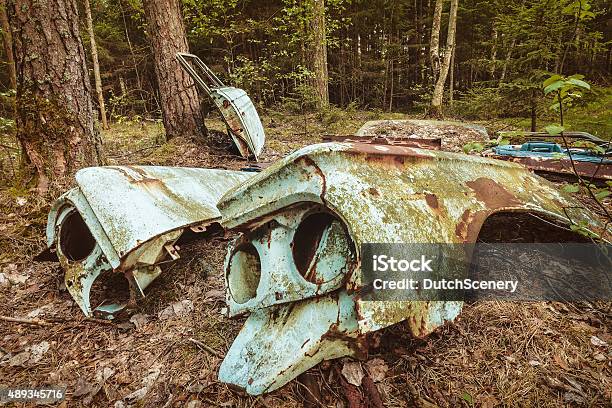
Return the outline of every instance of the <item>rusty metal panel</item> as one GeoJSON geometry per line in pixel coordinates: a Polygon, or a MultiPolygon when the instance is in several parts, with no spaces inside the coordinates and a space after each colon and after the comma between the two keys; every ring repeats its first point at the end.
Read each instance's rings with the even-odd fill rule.
{"type": "MultiPolygon", "coordinates": [[[[145,166],[112,166],[82,169],[76,175],[78,186],[65,194],[54,203],[48,217],[47,232],[47,244],[56,250],[58,259],[66,272],[65,279],[66,287],[86,316],[93,313],[89,298],[91,287],[96,278],[103,272],[112,270],[124,273],[129,282],[133,298],[144,297],[144,289],[162,272],[157,265],[161,261],[178,258],[174,244],[187,227],[199,232],[204,232],[209,224],[220,221],[221,215],[216,206],[219,197],[231,187],[251,177],[253,173],[218,170],[145,166]]],[[[125,307],[125,303],[102,305],[98,310],[112,312],[125,307]]]]}
{"type": "Polygon", "coordinates": [[[583,222],[590,230],[609,237],[602,224],[573,198],[557,190],[553,184],[510,162],[460,154],[400,146],[353,143],[314,144],[295,152],[226,193],[218,204],[225,227],[244,233],[229,249],[225,267],[229,314],[247,311],[252,313],[221,367],[219,377],[256,394],[281,386],[315,361],[338,355],[349,355],[362,346],[361,338],[364,334],[405,320],[413,336],[424,336],[448,320],[454,319],[461,311],[462,301],[363,301],[360,297],[362,285],[360,244],[377,242],[396,243],[474,243],[486,218],[497,212],[527,212],[566,224],[583,222]],[[343,307],[355,309],[343,324],[355,328],[346,332],[342,345],[323,341],[336,336],[318,327],[319,322],[326,327],[326,311],[320,309],[322,323],[312,317],[319,303],[345,295],[350,299],[343,307]],[[303,244],[295,238],[302,227],[315,224],[303,216],[309,212],[327,214],[342,225],[348,244],[324,246],[324,234],[332,224],[309,236],[318,237],[303,244]],[[313,357],[312,351],[283,352],[282,374],[267,366],[276,364],[276,350],[301,350],[302,332],[289,328],[285,334],[274,327],[287,321],[283,316],[290,311],[292,320],[303,322],[302,327],[315,326],[307,341],[320,344],[313,357]],[[318,291],[306,290],[311,269],[319,276],[334,277],[336,283],[319,287],[318,291]],[[263,335],[266,329],[271,334],[251,347],[249,342],[263,335]],[[335,252],[335,263],[324,263],[328,251],[335,252]],[[339,266],[344,279],[337,279],[334,271],[339,266]],[[274,276],[266,269],[265,265],[275,265],[274,276]]]}
{"type": "Polygon", "coordinates": [[[228,127],[230,134],[233,138],[243,157],[248,157],[248,152],[251,151],[257,161],[262,151],[265,141],[265,135],[263,126],[253,103],[244,90],[228,86],[211,89],[211,95],[215,103],[221,112],[224,119],[228,127]],[[244,146],[245,143],[248,149],[245,153],[244,146]]]}
{"type": "Polygon", "coordinates": [[[554,173],[571,176],[575,174],[574,171],[580,176],[588,178],[592,178],[598,180],[612,180],[612,165],[608,163],[598,163],[575,161],[573,167],[569,159],[542,158],[540,157],[519,157],[493,155],[489,156],[501,160],[505,160],[524,165],[524,166],[537,172],[554,173]]]}
{"type": "Polygon", "coordinates": [[[219,380],[244,388],[249,394],[256,395],[275,390],[308,369],[323,361],[350,355],[358,355],[363,352],[359,346],[354,303],[353,298],[344,291],[340,291],[318,298],[318,302],[300,301],[275,308],[266,308],[255,311],[249,316],[222,363],[219,370],[219,380]]]}
{"type": "Polygon", "coordinates": [[[229,135],[243,157],[247,158],[252,154],[257,161],[263,149],[265,141],[265,133],[259,116],[253,103],[244,90],[226,85],[195,55],[184,53],[177,53],[176,58],[184,69],[213,101],[221,113],[223,119],[227,126],[229,135]]]}
{"type": "Polygon", "coordinates": [[[391,145],[413,147],[427,149],[440,150],[441,148],[442,138],[411,138],[380,135],[365,136],[347,135],[324,135],[321,141],[328,142],[346,142],[363,143],[385,145],[391,145]]]}

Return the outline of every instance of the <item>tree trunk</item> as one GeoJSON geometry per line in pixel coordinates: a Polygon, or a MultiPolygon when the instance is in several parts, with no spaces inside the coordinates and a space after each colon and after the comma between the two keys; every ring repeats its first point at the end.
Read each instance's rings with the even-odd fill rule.
{"type": "Polygon", "coordinates": [[[148,24],[147,31],[153,51],[156,76],[161,102],[163,120],[167,140],[180,136],[194,138],[203,137],[206,131],[204,125],[197,92],[192,79],[180,66],[175,58],[176,52],[188,52],[188,47],[180,4],[179,0],[148,0],[143,2],[146,19],[148,24]]]}
{"type": "Polygon", "coordinates": [[[97,49],[93,27],[93,24],[89,0],[84,0],[84,5],[85,9],[88,34],[90,38],[90,42],[93,65],[95,85],[99,106],[102,125],[103,129],[108,129],[104,98],[103,95],[97,49]]]}
{"type": "Polygon", "coordinates": [[[444,86],[447,78],[451,63],[451,59],[454,51],[455,45],[456,23],[457,18],[458,0],[451,0],[451,7],[449,17],[448,31],[447,38],[447,43],[443,62],[440,70],[440,74],[436,82],[428,115],[431,117],[442,118],[442,106],[444,91],[444,86]]]}
{"type": "Polygon", "coordinates": [[[17,78],[16,117],[17,137],[24,149],[25,164],[29,168],[26,174],[31,174],[36,181],[38,192],[47,192],[50,184],[63,184],[78,169],[85,166],[100,165],[103,161],[100,138],[95,122],[91,96],[91,90],[83,46],[80,38],[78,8],[75,0],[49,0],[45,1],[29,0],[9,0],[7,9],[13,33],[17,78]]]}
{"type": "Polygon", "coordinates": [[[312,46],[312,69],[314,74],[313,83],[317,96],[317,107],[320,108],[326,107],[329,103],[328,78],[327,55],[326,23],[325,10],[325,5],[324,0],[311,0],[312,13],[311,22],[312,46]]]}
{"type": "Polygon", "coordinates": [[[15,63],[14,59],[12,42],[12,37],[11,30],[9,25],[6,7],[6,0],[0,0],[0,21],[3,34],[3,40],[4,50],[6,55],[11,89],[16,89],[17,85],[16,76],[15,63]]]}
{"type": "Polygon", "coordinates": [[[505,79],[507,71],[507,69],[511,59],[512,53],[516,44],[516,38],[514,38],[507,52],[505,60],[500,78],[499,83],[502,83],[505,79]]]}
{"type": "Polygon", "coordinates": [[[450,69],[449,76],[450,74],[449,85],[449,106],[453,107],[454,99],[454,90],[455,80],[454,76],[455,58],[456,51],[454,46],[453,49],[451,58],[450,69]]]}
{"type": "Polygon", "coordinates": [[[440,71],[439,41],[440,33],[441,18],[443,9],[443,0],[436,0],[433,18],[432,25],[430,40],[430,62],[433,75],[433,80],[436,81],[439,75],[440,71]]]}

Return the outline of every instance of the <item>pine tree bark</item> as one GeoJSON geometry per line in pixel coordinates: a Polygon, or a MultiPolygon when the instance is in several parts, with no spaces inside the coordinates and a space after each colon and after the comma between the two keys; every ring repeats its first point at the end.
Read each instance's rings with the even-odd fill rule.
{"type": "Polygon", "coordinates": [[[78,8],[75,0],[8,0],[7,9],[12,30],[17,77],[16,116],[17,137],[24,149],[24,169],[26,174],[31,174],[36,182],[38,191],[43,194],[53,185],[63,185],[80,168],[103,163],[101,140],[97,128],[91,98],[91,88],[87,70],[84,49],[80,38],[78,8]]]}
{"type": "Polygon", "coordinates": [[[439,44],[440,32],[441,20],[443,8],[443,0],[436,0],[433,18],[432,22],[432,26],[430,40],[430,63],[433,75],[434,82],[436,81],[439,75],[440,71],[440,65],[439,44]]]}
{"type": "Polygon", "coordinates": [[[93,26],[90,4],[89,0],[84,0],[84,4],[88,34],[90,38],[90,43],[93,65],[95,86],[96,94],[97,94],[102,126],[105,130],[109,128],[107,121],[104,98],[103,96],[102,87],[96,41],[93,26]]]}
{"type": "Polygon", "coordinates": [[[147,31],[153,52],[156,77],[160,96],[163,120],[167,139],[178,137],[198,138],[205,136],[205,129],[197,93],[193,80],[182,69],[175,58],[176,52],[188,52],[189,48],[186,39],[182,13],[179,0],[148,0],[143,2],[145,14],[148,25],[147,31]]]}
{"type": "Polygon", "coordinates": [[[458,0],[451,0],[447,38],[447,42],[443,61],[440,70],[440,74],[436,82],[429,111],[427,116],[438,118],[443,118],[442,107],[444,91],[444,86],[447,79],[455,46],[456,25],[458,4],[458,0]]]}
{"type": "Polygon", "coordinates": [[[2,30],[3,44],[6,57],[10,83],[11,89],[16,89],[16,74],[14,57],[12,45],[12,37],[11,30],[9,25],[7,13],[6,8],[6,0],[0,0],[0,22],[2,30]]]}
{"type": "Polygon", "coordinates": [[[312,13],[311,24],[312,46],[312,70],[314,74],[313,85],[317,95],[317,107],[320,108],[326,107],[329,103],[327,53],[326,23],[325,12],[325,7],[324,0],[311,0],[312,13]]]}

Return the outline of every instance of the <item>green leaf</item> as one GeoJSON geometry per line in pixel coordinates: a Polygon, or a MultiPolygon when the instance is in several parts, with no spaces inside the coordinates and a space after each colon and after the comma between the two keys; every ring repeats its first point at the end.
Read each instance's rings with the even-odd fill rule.
{"type": "Polygon", "coordinates": [[[464,400],[470,405],[473,405],[473,398],[468,392],[464,392],[461,397],[464,400]]]}
{"type": "Polygon", "coordinates": [[[550,85],[558,80],[562,78],[562,76],[557,74],[555,74],[550,77],[543,82],[543,86],[544,88],[550,85]]]}
{"type": "Polygon", "coordinates": [[[566,81],[581,88],[585,89],[590,90],[590,85],[586,82],[579,79],[574,78],[570,78],[566,81]]]}
{"type": "Polygon", "coordinates": [[[611,195],[612,193],[611,191],[606,189],[603,189],[601,190],[595,194],[595,196],[597,200],[601,200],[611,195]]]}
{"type": "Polygon", "coordinates": [[[549,85],[544,88],[544,93],[547,94],[548,94],[557,90],[561,88],[565,85],[565,81],[561,79],[562,80],[558,80],[549,85]]]}
{"type": "Polygon", "coordinates": [[[554,125],[549,125],[545,127],[546,132],[550,135],[557,135],[564,131],[566,129],[562,126],[553,124],[554,125]]]}
{"type": "Polygon", "coordinates": [[[561,189],[561,191],[568,193],[576,193],[580,191],[580,186],[577,184],[565,184],[561,189]]]}

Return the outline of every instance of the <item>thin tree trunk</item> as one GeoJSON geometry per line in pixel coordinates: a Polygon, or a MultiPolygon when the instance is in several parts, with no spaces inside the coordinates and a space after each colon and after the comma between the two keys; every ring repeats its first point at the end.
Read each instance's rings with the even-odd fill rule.
{"type": "Polygon", "coordinates": [[[389,106],[389,112],[393,111],[392,110],[393,104],[394,83],[394,61],[392,58],[390,61],[390,70],[391,76],[390,85],[389,106]]]}
{"type": "Polygon", "coordinates": [[[440,70],[440,74],[437,80],[434,90],[428,116],[439,118],[442,118],[442,106],[444,91],[444,86],[447,78],[451,63],[451,59],[454,51],[455,45],[456,23],[457,18],[458,0],[451,0],[451,5],[449,19],[446,49],[443,62],[440,70]]]}
{"type": "Polygon", "coordinates": [[[507,71],[508,66],[511,59],[511,56],[514,48],[516,44],[516,38],[514,38],[506,55],[505,61],[503,66],[502,71],[500,78],[500,83],[502,83],[506,77],[507,71]]]}
{"type": "Polygon", "coordinates": [[[130,52],[132,60],[137,81],[138,91],[142,95],[143,89],[140,77],[137,63],[133,48],[129,34],[127,24],[123,7],[121,0],[119,0],[119,6],[120,6],[126,39],[130,52]]]}
{"type": "Polygon", "coordinates": [[[312,0],[311,4],[312,8],[311,28],[312,38],[312,69],[314,73],[313,85],[317,94],[317,107],[322,108],[327,106],[329,102],[327,55],[325,4],[323,0],[312,0]]]}
{"type": "Polygon", "coordinates": [[[433,75],[433,80],[436,81],[439,75],[440,71],[440,64],[439,45],[440,33],[441,19],[443,8],[443,0],[436,0],[433,18],[432,25],[430,40],[430,63],[433,75]]]}
{"type": "Polygon", "coordinates": [[[498,36],[498,32],[497,27],[493,27],[493,41],[491,55],[491,63],[489,71],[491,81],[492,80],[494,79],[496,60],[497,62],[497,54],[498,36]]]}
{"type": "Polygon", "coordinates": [[[179,0],[148,0],[143,2],[146,19],[148,24],[147,31],[153,49],[156,77],[160,96],[163,120],[167,140],[178,136],[189,137],[202,137],[205,133],[205,129],[198,98],[197,92],[192,79],[180,66],[175,57],[177,52],[189,52],[179,0]]]}
{"type": "Polygon", "coordinates": [[[450,66],[450,71],[449,76],[450,74],[449,85],[449,106],[453,107],[454,99],[454,71],[455,63],[454,65],[456,51],[454,46],[453,48],[450,66]]]}
{"type": "Polygon", "coordinates": [[[109,127],[107,121],[104,98],[103,95],[97,49],[94,32],[90,4],[89,0],[84,0],[84,3],[86,18],[88,34],[90,38],[90,42],[93,65],[94,76],[96,93],[97,93],[99,107],[101,120],[103,129],[108,129],[109,127]]]}
{"type": "Polygon", "coordinates": [[[16,89],[17,85],[15,64],[13,52],[13,46],[12,35],[8,20],[7,12],[6,7],[6,0],[0,0],[0,21],[3,34],[3,41],[4,49],[6,56],[10,83],[11,89],[16,89]]]}
{"type": "Polygon", "coordinates": [[[95,122],[91,96],[91,87],[87,70],[84,50],[79,31],[79,18],[76,0],[49,0],[45,1],[31,0],[9,0],[7,9],[13,33],[17,78],[16,117],[17,137],[24,148],[26,164],[37,184],[39,193],[47,192],[50,184],[62,184],[78,169],[85,166],[100,165],[103,161],[100,137],[95,122]]]}

